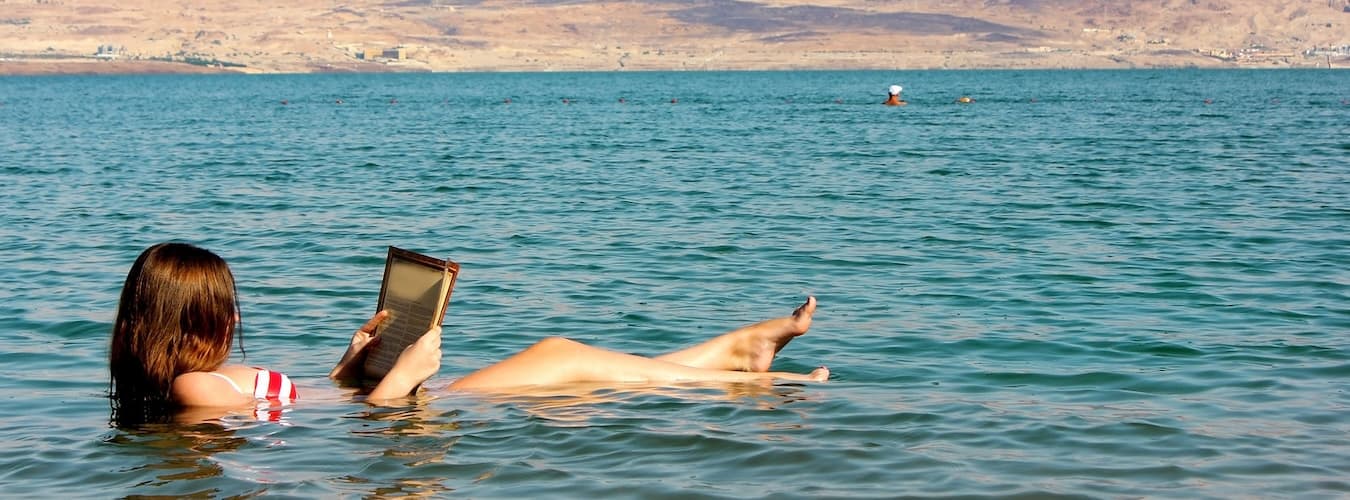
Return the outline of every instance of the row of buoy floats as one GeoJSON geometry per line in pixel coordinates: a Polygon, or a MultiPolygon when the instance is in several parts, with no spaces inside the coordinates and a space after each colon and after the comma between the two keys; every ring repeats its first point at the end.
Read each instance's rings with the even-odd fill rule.
{"type": "MultiPolygon", "coordinates": [[[[562,98],[560,103],[567,105],[573,104],[576,100],[568,98],[562,98]]],[[[288,106],[291,102],[287,99],[282,99],[278,103],[283,106],[288,106]]],[[[630,102],[625,98],[620,98],[616,101],[620,104],[627,104],[630,102]]],[[[503,104],[512,104],[513,102],[511,98],[504,98],[502,101],[503,104]]],[[[344,99],[336,99],[333,104],[345,104],[344,99]]],[[[678,98],[671,98],[668,103],[675,104],[679,102],[678,98]]],[[[392,105],[399,103],[397,99],[391,99],[387,102],[392,105]]],[[[842,100],[836,99],[835,103],[842,103],[842,100]]]]}
{"type": "MultiPolygon", "coordinates": [[[[909,104],[899,97],[903,88],[899,85],[892,85],[888,90],[888,98],[883,104],[891,106],[901,106],[909,104]]],[[[969,96],[960,96],[952,102],[960,104],[974,104],[977,100],[969,96]]],[[[562,98],[561,103],[567,105],[573,104],[574,100],[569,98],[562,98]]],[[[1202,102],[1206,105],[1212,105],[1215,101],[1211,98],[1205,98],[1202,102]]],[[[628,100],[622,96],[616,101],[620,104],[629,104],[628,100]]],[[[281,99],[278,104],[285,106],[290,104],[289,99],[281,99]]],[[[1268,101],[1272,104],[1281,104],[1280,98],[1273,98],[1268,101]]],[[[1338,102],[1342,105],[1350,105],[1350,99],[1342,99],[1338,102]]],[[[388,102],[391,106],[400,103],[396,98],[392,98],[388,102]]],[[[346,104],[342,98],[336,98],[333,104],[346,104]]],[[[503,104],[511,104],[512,100],[508,97],[503,99],[503,104]]],[[[671,98],[668,103],[678,104],[678,98],[671,98]]],[[[834,99],[834,104],[844,104],[843,99],[834,99]]],[[[1035,98],[1030,98],[1028,102],[1035,103],[1039,101],[1035,98]]],[[[785,99],[785,102],[794,102],[790,99],[785,99]]],[[[4,106],[4,102],[0,100],[0,106],[4,106]]]]}
{"type": "MultiPolygon", "coordinates": [[[[976,100],[967,96],[963,96],[954,101],[958,103],[972,103],[976,100]]],[[[561,103],[567,105],[573,104],[575,100],[568,98],[562,98],[561,103]]],[[[886,104],[891,105],[903,105],[908,103],[905,101],[894,102],[887,101],[886,104]]],[[[285,106],[290,104],[289,99],[281,99],[278,104],[285,106]]],[[[625,98],[620,97],[617,101],[620,104],[627,104],[630,102],[625,98]]],[[[512,104],[512,98],[503,98],[502,104],[512,104]]],[[[678,98],[671,98],[668,103],[675,104],[679,103],[678,98]]],[[[344,99],[335,99],[334,104],[345,104],[344,99]]],[[[398,104],[398,99],[391,99],[387,102],[392,105],[398,104]]],[[[834,99],[835,104],[841,104],[845,101],[841,99],[834,99]]],[[[790,99],[785,99],[785,102],[794,102],[790,99]]],[[[892,95],[893,98],[898,98],[898,95],[892,95]]]]}
{"type": "MultiPolygon", "coordinates": [[[[900,96],[903,87],[899,85],[891,85],[888,90],[888,98],[883,104],[891,106],[902,106],[908,104],[900,96]]],[[[960,104],[969,104],[977,102],[974,98],[967,96],[962,96],[957,98],[954,102],[960,104]]],[[[1206,105],[1210,105],[1214,104],[1214,99],[1210,98],[1205,98],[1202,102],[1206,105]]],[[[1346,105],[1350,105],[1350,99],[1341,99],[1339,104],[1346,105]]],[[[1277,98],[1271,98],[1270,104],[1279,104],[1280,100],[1277,98]]],[[[1036,98],[1032,98],[1028,101],[1033,103],[1038,102],[1036,98]]]]}
{"type": "MultiPolygon", "coordinates": [[[[891,85],[888,89],[888,99],[882,103],[889,106],[903,106],[909,103],[901,98],[902,86],[898,85],[891,85]]],[[[963,95],[957,98],[953,102],[959,104],[972,104],[977,101],[973,97],[963,95]]],[[[561,98],[561,103],[565,105],[573,104],[575,100],[568,98],[561,98]]],[[[624,97],[619,97],[616,101],[620,104],[627,104],[630,102],[624,97]]],[[[1215,101],[1211,98],[1205,98],[1202,102],[1206,105],[1212,105],[1215,101]]],[[[289,100],[283,98],[279,103],[284,106],[291,104],[289,100]]],[[[503,98],[502,104],[512,104],[512,98],[503,98]]],[[[391,105],[396,105],[399,101],[394,97],[387,102],[391,105]]],[[[1339,104],[1350,105],[1350,99],[1341,99],[1339,104]]],[[[334,100],[334,104],[345,104],[344,99],[339,98],[334,100]]],[[[1281,100],[1272,97],[1270,104],[1279,104],[1281,100]]],[[[679,102],[677,98],[671,98],[668,103],[675,104],[679,102]]],[[[833,103],[840,104],[844,103],[843,99],[835,99],[833,103]]],[[[1030,98],[1028,102],[1038,102],[1037,98],[1030,98]]],[[[789,98],[784,102],[793,102],[789,98]]],[[[4,102],[0,102],[1,107],[4,102]]]]}

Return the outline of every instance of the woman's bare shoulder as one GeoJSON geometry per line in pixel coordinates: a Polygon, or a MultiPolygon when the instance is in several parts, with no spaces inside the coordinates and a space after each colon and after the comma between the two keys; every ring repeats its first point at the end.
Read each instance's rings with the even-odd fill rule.
{"type": "Polygon", "coordinates": [[[180,405],[192,407],[199,406],[238,406],[247,404],[251,402],[251,396],[244,394],[235,379],[235,373],[221,373],[227,371],[223,369],[219,372],[192,372],[181,374],[174,379],[171,390],[173,400],[180,405]]]}

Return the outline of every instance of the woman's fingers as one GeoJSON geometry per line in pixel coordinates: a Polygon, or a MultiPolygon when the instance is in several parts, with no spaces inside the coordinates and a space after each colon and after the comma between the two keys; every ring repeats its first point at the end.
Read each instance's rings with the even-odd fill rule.
{"type": "Polygon", "coordinates": [[[373,335],[380,324],[390,317],[390,313],[386,310],[381,310],[374,314],[357,332],[364,332],[373,335]]]}
{"type": "Polygon", "coordinates": [[[441,344],[441,339],[442,327],[436,326],[428,330],[418,341],[418,343],[423,345],[423,348],[433,348],[439,351],[441,344]]]}

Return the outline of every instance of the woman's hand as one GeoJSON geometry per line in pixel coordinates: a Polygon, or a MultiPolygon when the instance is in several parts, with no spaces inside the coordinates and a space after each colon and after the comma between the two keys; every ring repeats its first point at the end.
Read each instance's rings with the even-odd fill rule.
{"type": "Polygon", "coordinates": [[[442,355],[441,346],[441,326],[435,326],[424,333],[419,339],[401,352],[394,365],[368,396],[368,400],[382,400],[407,396],[439,370],[442,355]]]}
{"type": "Polygon", "coordinates": [[[333,380],[348,381],[359,379],[361,375],[360,371],[370,347],[374,345],[379,340],[375,333],[378,326],[391,316],[388,310],[382,310],[373,315],[366,323],[353,334],[349,347],[329,375],[333,380]]]}

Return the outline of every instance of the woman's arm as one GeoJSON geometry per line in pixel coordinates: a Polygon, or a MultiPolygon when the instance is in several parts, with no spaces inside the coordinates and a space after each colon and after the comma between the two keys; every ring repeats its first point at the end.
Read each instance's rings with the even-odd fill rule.
{"type": "MultiPolygon", "coordinates": [[[[441,328],[437,326],[430,329],[416,342],[404,349],[390,370],[367,396],[368,401],[379,401],[408,396],[439,369],[441,356],[441,328]]],[[[380,340],[375,334],[377,327],[391,316],[388,311],[379,311],[359,329],[354,333],[348,348],[329,375],[332,379],[345,383],[359,383],[363,375],[364,362],[372,346],[380,340]]]]}
{"type": "Polygon", "coordinates": [[[407,396],[439,370],[442,353],[441,348],[441,327],[436,326],[424,333],[420,339],[407,347],[399,356],[394,365],[386,375],[367,396],[367,401],[378,401],[407,396]]]}

